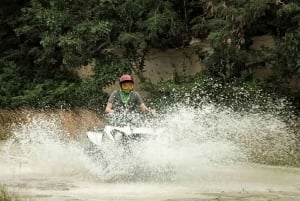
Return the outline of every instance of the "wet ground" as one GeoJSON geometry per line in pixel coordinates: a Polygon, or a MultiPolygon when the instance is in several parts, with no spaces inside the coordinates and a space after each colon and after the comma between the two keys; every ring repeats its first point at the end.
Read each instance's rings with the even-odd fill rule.
{"type": "Polygon", "coordinates": [[[189,200],[187,201],[196,200],[251,200],[256,201],[260,200],[263,201],[280,200],[284,201],[295,200],[299,200],[300,194],[295,192],[281,189],[266,189],[260,184],[262,190],[253,190],[242,189],[238,191],[230,190],[226,190],[226,187],[219,187],[219,189],[213,189],[205,187],[188,185],[144,184],[106,184],[87,182],[71,182],[68,180],[56,179],[51,179],[38,181],[26,180],[23,182],[31,182],[30,186],[26,187],[21,187],[17,192],[25,197],[29,198],[32,200],[106,200],[162,200],[189,200]]]}
{"type": "Polygon", "coordinates": [[[183,200],[192,201],[223,200],[229,201],[233,200],[274,201],[295,201],[300,200],[300,169],[296,168],[266,166],[251,164],[240,164],[235,166],[203,168],[203,172],[195,172],[191,173],[190,178],[180,179],[180,175],[177,175],[178,181],[158,182],[124,182],[120,181],[108,182],[104,182],[97,178],[85,177],[84,175],[64,176],[57,176],[53,177],[41,174],[33,174],[25,175],[17,171],[12,174],[0,174],[1,184],[4,184],[10,190],[18,194],[22,197],[40,201],[50,201],[54,200],[67,201],[80,200],[84,201],[89,200],[131,200],[168,201],[183,200]]]}

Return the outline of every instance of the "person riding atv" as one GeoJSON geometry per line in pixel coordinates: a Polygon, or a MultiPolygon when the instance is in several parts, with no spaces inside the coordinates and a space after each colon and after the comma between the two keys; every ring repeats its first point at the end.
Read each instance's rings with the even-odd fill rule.
{"type": "Polygon", "coordinates": [[[106,113],[111,116],[118,116],[118,119],[122,118],[121,116],[125,117],[125,114],[128,119],[128,114],[130,113],[134,113],[138,107],[141,111],[148,112],[154,115],[155,111],[147,107],[144,102],[142,98],[138,92],[134,90],[134,80],[132,76],[128,74],[123,74],[119,79],[119,81],[120,89],[114,91],[110,96],[107,103],[105,110],[106,113]]]}
{"type": "Polygon", "coordinates": [[[100,154],[100,158],[104,158],[106,147],[115,146],[116,144],[116,150],[123,149],[125,155],[130,155],[132,148],[135,144],[155,137],[162,132],[160,131],[162,130],[149,126],[146,112],[150,113],[151,115],[156,114],[155,110],[148,108],[138,92],[134,90],[134,80],[132,76],[128,74],[124,74],[119,79],[120,89],[115,90],[109,97],[105,110],[108,123],[104,128],[99,130],[89,131],[86,133],[90,143],[89,152],[96,155],[100,154]],[[141,115],[138,110],[143,111],[141,115]]]}

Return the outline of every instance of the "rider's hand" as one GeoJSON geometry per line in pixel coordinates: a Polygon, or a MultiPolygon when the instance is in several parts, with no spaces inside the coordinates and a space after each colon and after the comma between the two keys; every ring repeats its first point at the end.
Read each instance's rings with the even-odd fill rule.
{"type": "Polygon", "coordinates": [[[110,111],[106,111],[105,116],[108,118],[112,118],[114,115],[114,110],[108,110],[110,111]]]}
{"type": "Polygon", "coordinates": [[[147,110],[148,114],[155,115],[157,114],[155,109],[150,109],[150,108],[147,110]]]}
{"type": "Polygon", "coordinates": [[[114,109],[113,111],[112,109],[108,111],[107,114],[107,115],[111,115],[114,114],[114,109]]]}
{"type": "Polygon", "coordinates": [[[151,114],[154,115],[156,114],[156,110],[154,109],[150,109],[151,114]]]}

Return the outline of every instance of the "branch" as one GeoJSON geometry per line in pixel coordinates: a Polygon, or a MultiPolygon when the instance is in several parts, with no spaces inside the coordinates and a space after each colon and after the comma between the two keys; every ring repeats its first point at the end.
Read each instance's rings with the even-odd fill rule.
{"type": "Polygon", "coordinates": [[[99,51],[105,46],[108,45],[112,45],[109,34],[108,37],[106,41],[99,46],[93,51],[92,50],[91,54],[94,54],[99,51]]]}

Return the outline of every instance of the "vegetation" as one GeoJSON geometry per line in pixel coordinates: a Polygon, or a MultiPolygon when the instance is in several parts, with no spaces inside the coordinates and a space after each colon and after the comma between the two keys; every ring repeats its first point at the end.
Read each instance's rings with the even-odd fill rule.
{"type": "Polygon", "coordinates": [[[278,94],[271,93],[264,90],[265,83],[261,81],[253,79],[249,81],[243,78],[237,79],[225,85],[222,78],[217,79],[208,73],[199,73],[194,76],[184,76],[175,74],[173,79],[159,82],[158,84],[153,84],[150,82],[144,83],[144,90],[150,92],[151,96],[147,102],[151,103],[163,110],[167,100],[169,105],[183,104],[193,107],[200,107],[203,105],[211,103],[222,108],[227,108],[235,111],[244,112],[252,112],[257,113],[264,112],[273,113],[277,115],[282,115],[287,117],[295,108],[285,96],[280,97],[278,94]],[[282,107],[283,104],[286,107],[282,107]]]}
{"type": "Polygon", "coordinates": [[[206,64],[208,73],[214,76],[223,85],[233,83],[237,80],[252,81],[254,68],[272,68],[275,74],[269,80],[265,80],[264,88],[293,97],[294,101],[299,101],[300,94],[299,90],[293,90],[288,87],[292,77],[299,79],[300,71],[300,58],[299,54],[300,42],[300,6],[298,0],[189,0],[169,0],[165,1],[157,0],[150,1],[146,0],[48,0],[4,0],[0,10],[0,81],[0,108],[32,107],[36,108],[69,107],[79,107],[98,108],[107,96],[102,89],[113,83],[118,76],[125,72],[135,72],[142,81],[147,81],[142,73],[146,70],[144,62],[146,56],[151,48],[158,48],[162,49],[183,47],[187,46],[192,38],[198,38],[209,42],[214,51],[208,52],[198,49],[199,58],[206,64]],[[270,33],[276,40],[276,47],[273,49],[251,50],[252,37],[270,33]],[[95,74],[90,78],[82,81],[75,72],[75,69],[88,63],[95,63],[95,74]]]}
{"type": "Polygon", "coordinates": [[[3,186],[0,186],[0,201],[18,201],[20,200],[17,196],[13,195],[6,190],[3,186]]]}

